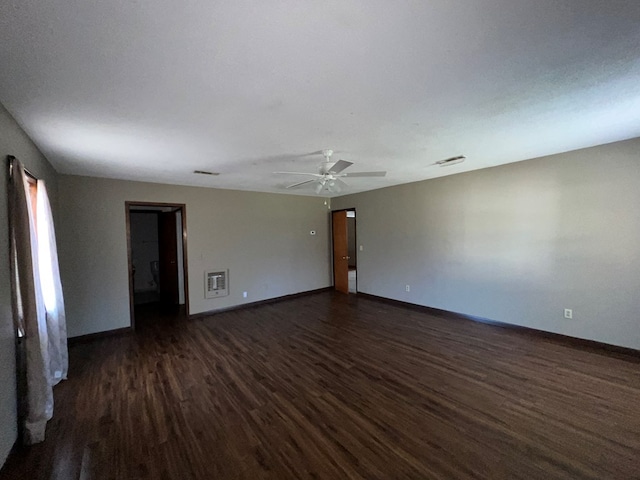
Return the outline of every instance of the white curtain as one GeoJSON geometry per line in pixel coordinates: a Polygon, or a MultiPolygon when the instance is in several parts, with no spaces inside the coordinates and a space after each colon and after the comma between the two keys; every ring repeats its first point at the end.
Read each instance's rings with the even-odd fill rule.
{"type": "Polygon", "coordinates": [[[65,319],[51,212],[44,184],[38,181],[37,213],[32,211],[29,184],[26,172],[20,163],[14,158],[9,190],[10,213],[12,286],[15,326],[19,335],[23,336],[26,361],[26,399],[18,399],[25,402],[24,439],[25,444],[33,444],[44,440],[46,424],[53,414],[53,399],[52,386],[66,377],[68,362],[65,319]]]}
{"type": "Polygon", "coordinates": [[[53,219],[45,182],[38,179],[37,184],[37,212],[36,217],[38,244],[38,260],[41,289],[46,313],[50,367],[50,379],[53,385],[67,378],[68,366],[68,358],[66,322],[62,289],[60,277],[53,219]]]}

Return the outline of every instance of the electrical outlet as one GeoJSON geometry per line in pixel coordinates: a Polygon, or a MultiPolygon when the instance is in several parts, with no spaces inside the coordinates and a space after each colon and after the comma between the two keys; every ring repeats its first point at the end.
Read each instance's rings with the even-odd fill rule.
{"type": "Polygon", "coordinates": [[[243,298],[247,298],[248,294],[248,292],[244,291],[243,294],[243,298]]]}
{"type": "Polygon", "coordinates": [[[410,285],[407,284],[405,287],[406,292],[410,292],[410,285]]]}
{"type": "Polygon", "coordinates": [[[573,314],[572,309],[564,309],[564,318],[568,319],[572,319],[573,318],[573,314]]]}

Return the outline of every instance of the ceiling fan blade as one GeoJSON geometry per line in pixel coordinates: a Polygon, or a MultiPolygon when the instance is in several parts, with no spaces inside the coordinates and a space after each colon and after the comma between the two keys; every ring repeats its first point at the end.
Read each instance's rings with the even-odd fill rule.
{"type": "Polygon", "coordinates": [[[316,180],[307,180],[302,182],[301,182],[290,185],[285,187],[287,189],[295,188],[303,185],[316,182],[316,180]]]}
{"type": "Polygon", "coordinates": [[[341,187],[348,187],[348,184],[343,181],[339,178],[336,178],[330,181],[332,185],[337,185],[341,187]]]}
{"type": "Polygon", "coordinates": [[[353,162],[350,162],[342,160],[338,160],[328,171],[327,173],[335,174],[340,172],[347,168],[353,164],[353,162]]]}
{"type": "Polygon", "coordinates": [[[344,177],[352,177],[350,178],[357,177],[382,177],[386,176],[387,171],[378,171],[376,172],[358,172],[348,173],[341,175],[344,177]]]}
{"type": "Polygon", "coordinates": [[[273,172],[273,174],[277,174],[296,175],[300,175],[318,177],[323,177],[323,175],[315,173],[297,172],[279,171],[277,172],[273,172]]]}
{"type": "Polygon", "coordinates": [[[348,184],[338,178],[335,178],[330,185],[335,193],[341,193],[344,188],[348,188],[348,184]]]}

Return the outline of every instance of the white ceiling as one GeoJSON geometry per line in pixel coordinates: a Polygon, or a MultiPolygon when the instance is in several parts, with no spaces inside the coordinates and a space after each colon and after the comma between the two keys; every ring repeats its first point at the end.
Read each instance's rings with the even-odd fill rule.
{"type": "MultiPolygon", "coordinates": [[[[350,193],[465,171],[640,136],[640,2],[636,0],[404,0],[270,1],[152,0],[4,0],[0,4],[0,99],[59,172],[157,182],[276,192],[302,178],[272,175],[277,170],[314,171],[323,157],[307,154],[328,147],[340,152],[333,158],[356,162],[348,171],[388,170],[387,178],[348,178],[350,193]],[[466,163],[446,168],[430,166],[434,161],[460,154],[468,156],[466,163]],[[193,175],[195,169],[221,172],[217,177],[193,175]]],[[[299,189],[292,193],[315,194],[312,187],[299,189]]]]}

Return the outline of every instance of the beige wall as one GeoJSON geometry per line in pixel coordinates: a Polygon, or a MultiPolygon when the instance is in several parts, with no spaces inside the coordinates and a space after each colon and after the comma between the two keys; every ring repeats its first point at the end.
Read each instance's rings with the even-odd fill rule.
{"type": "Polygon", "coordinates": [[[640,349],[640,143],[640,139],[626,141],[508,165],[332,199],[332,209],[356,207],[358,243],[365,248],[358,256],[358,287],[361,292],[587,339],[640,349]],[[563,308],[573,308],[573,320],[563,319],[563,308]],[[411,292],[405,292],[405,284],[411,285],[411,292]]]}
{"type": "Polygon", "coordinates": [[[62,279],[64,287],[69,337],[129,326],[127,251],[125,224],[125,201],[169,202],[186,204],[188,243],[188,273],[190,313],[197,313],[329,286],[331,282],[328,245],[328,212],[321,198],[166,185],[62,175],[60,179],[60,197],[61,227],[58,237],[62,279]],[[228,268],[230,296],[214,299],[204,299],[204,271],[208,268],[228,268]],[[242,291],[248,291],[248,298],[242,298],[242,291]],[[317,230],[315,237],[310,235],[311,230],[317,230]]]}
{"type": "Polygon", "coordinates": [[[8,181],[7,155],[12,155],[18,158],[33,174],[46,181],[54,216],[56,212],[57,176],[55,171],[7,111],[0,104],[0,153],[3,165],[0,171],[0,266],[0,336],[0,466],[2,465],[17,436],[15,358],[15,339],[12,315],[9,265],[8,201],[7,185],[8,181]]]}

